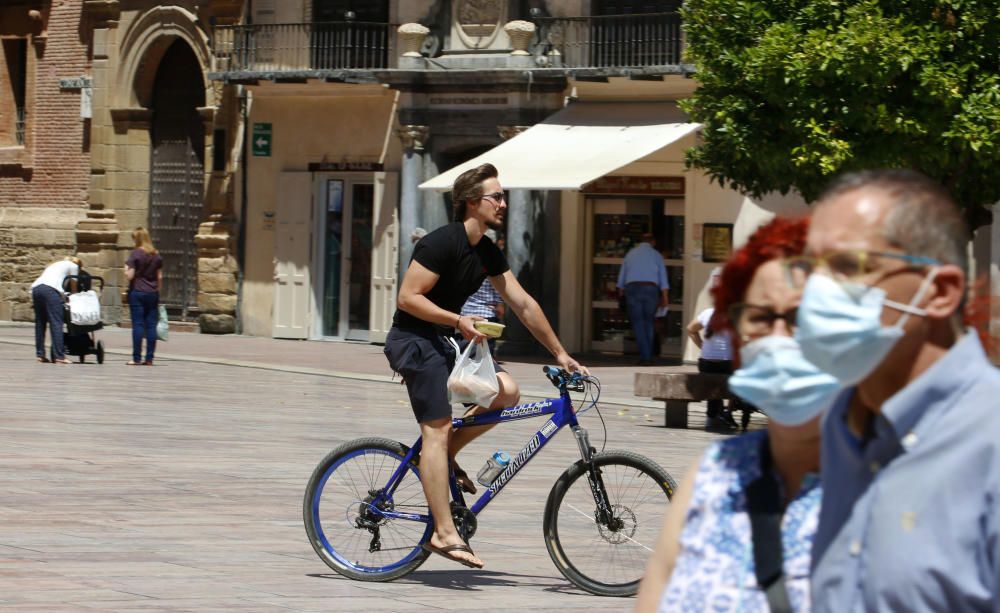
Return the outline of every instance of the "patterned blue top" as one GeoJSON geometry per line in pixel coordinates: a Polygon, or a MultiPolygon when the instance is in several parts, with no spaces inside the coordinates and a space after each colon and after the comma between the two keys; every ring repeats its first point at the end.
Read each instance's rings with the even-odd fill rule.
{"type": "Polygon", "coordinates": [[[480,288],[467,299],[461,310],[460,315],[467,316],[480,316],[488,319],[496,317],[496,305],[502,303],[502,297],[495,289],[488,278],[483,281],[480,288]]]}
{"type": "MultiPolygon", "coordinates": [[[[769,612],[766,595],[759,589],[755,575],[751,532],[745,489],[760,476],[760,448],[767,431],[760,431],[714,443],[708,448],[698,469],[691,501],[680,538],[680,549],[674,569],[660,602],[659,612],[769,612]]],[[[795,611],[810,611],[809,577],[812,541],[817,524],[821,495],[818,476],[810,473],[804,478],[800,491],[788,506],[782,520],[784,567],[790,603],[795,611]]]]}

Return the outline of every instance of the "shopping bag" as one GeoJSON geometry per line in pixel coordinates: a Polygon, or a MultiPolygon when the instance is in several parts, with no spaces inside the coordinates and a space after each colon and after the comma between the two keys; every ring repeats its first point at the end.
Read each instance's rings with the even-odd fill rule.
{"type": "Polygon", "coordinates": [[[158,308],[158,320],[156,328],[157,339],[160,341],[167,341],[168,339],[169,323],[165,306],[161,305],[158,308]]]}
{"type": "Polygon", "coordinates": [[[459,356],[449,376],[447,384],[450,403],[471,403],[488,408],[499,393],[499,386],[493,360],[487,343],[484,339],[479,342],[471,342],[459,356]]]}
{"type": "Polygon", "coordinates": [[[69,295],[70,320],[72,324],[80,326],[87,326],[99,324],[101,320],[101,310],[99,298],[94,290],[75,293],[69,295]]]}

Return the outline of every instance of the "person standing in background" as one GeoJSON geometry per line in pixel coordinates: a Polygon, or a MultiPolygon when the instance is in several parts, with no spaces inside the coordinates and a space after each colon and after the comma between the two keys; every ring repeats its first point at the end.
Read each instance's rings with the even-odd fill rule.
{"type": "MultiPolygon", "coordinates": [[[[78,257],[68,256],[66,258],[49,265],[31,286],[33,307],[35,318],[36,360],[42,364],[50,361],[45,355],[45,327],[48,323],[51,338],[54,362],[58,364],[71,364],[66,358],[63,336],[63,329],[65,314],[65,293],[63,287],[66,278],[78,275],[83,263],[78,257]]],[[[70,280],[71,291],[76,291],[76,281],[70,280]]]]}
{"type": "MultiPolygon", "coordinates": [[[[699,373],[723,374],[728,375],[733,373],[732,344],[732,337],[729,329],[720,329],[712,323],[715,309],[710,307],[700,312],[697,317],[688,324],[687,331],[693,343],[701,349],[701,355],[698,360],[699,373]]],[[[707,401],[707,412],[708,422],[705,426],[710,429],[735,429],[737,425],[731,414],[731,408],[726,408],[722,399],[712,399],[707,401]]],[[[721,275],[721,268],[716,267],[710,275],[710,287],[713,294],[721,275]]]]}
{"type": "Polygon", "coordinates": [[[658,307],[669,306],[669,284],[665,265],[661,254],[655,249],[653,235],[647,232],[642,234],[641,242],[630,250],[626,255],[620,270],[617,285],[619,293],[624,293],[626,308],[640,354],[639,365],[643,366],[652,364],[655,313],[658,307]]]}
{"type": "MultiPolygon", "coordinates": [[[[505,306],[500,295],[493,286],[488,277],[483,282],[479,289],[467,299],[460,312],[461,316],[478,316],[495,323],[501,323],[505,313],[505,306]]],[[[504,241],[496,237],[496,232],[491,229],[486,231],[485,235],[495,242],[499,250],[503,253],[504,241]]],[[[490,351],[495,356],[495,349],[496,339],[491,337],[487,340],[490,351]]]]}
{"type": "Polygon", "coordinates": [[[132,323],[133,357],[126,365],[153,365],[157,336],[156,330],[158,318],[159,292],[162,282],[162,259],[154,246],[147,230],[138,226],[132,233],[134,248],[126,263],[125,274],[129,284],[128,300],[132,323]],[[146,352],[144,362],[142,358],[142,341],[144,336],[146,340],[146,352]]]}

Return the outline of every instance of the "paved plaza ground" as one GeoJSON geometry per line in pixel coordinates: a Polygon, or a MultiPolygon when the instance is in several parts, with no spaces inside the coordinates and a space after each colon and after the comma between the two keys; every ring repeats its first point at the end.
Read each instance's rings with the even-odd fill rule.
{"type": "MultiPolygon", "coordinates": [[[[579,455],[571,435],[564,432],[530,464],[483,515],[473,545],[488,565],[479,572],[433,557],[412,575],[392,583],[359,583],[332,573],[311,550],[302,528],[301,503],[304,486],[315,464],[334,446],[356,437],[378,435],[411,443],[417,434],[403,386],[389,381],[379,346],[176,334],[158,350],[156,367],[126,367],[130,332],[111,328],[99,334],[111,350],[104,364],[45,365],[34,362],[30,327],[0,324],[0,560],[0,610],[11,611],[401,611],[628,610],[634,601],[594,597],[571,586],[551,563],[542,540],[542,512],[551,484],[579,455]]],[[[678,479],[714,435],[698,430],[665,430],[661,411],[651,401],[627,406],[633,367],[610,364],[594,369],[609,382],[605,393],[617,403],[606,408],[607,448],[628,448],[653,458],[678,479]]],[[[531,419],[492,431],[459,456],[470,473],[496,448],[516,450],[540,424],[531,419]]],[[[507,363],[529,391],[546,392],[537,364],[513,360],[507,363]]],[[[582,420],[599,448],[603,438],[600,422],[592,412],[582,420]]]]}

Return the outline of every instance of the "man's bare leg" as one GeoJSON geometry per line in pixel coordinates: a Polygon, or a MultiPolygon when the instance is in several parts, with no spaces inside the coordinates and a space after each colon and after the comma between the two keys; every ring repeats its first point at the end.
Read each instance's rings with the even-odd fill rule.
{"type": "MultiPolygon", "coordinates": [[[[434,531],[430,540],[431,545],[438,548],[465,542],[454,526],[449,503],[448,468],[448,444],[451,432],[451,417],[421,423],[422,447],[420,458],[421,481],[434,522],[434,531]]],[[[448,555],[457,559],[461,558],[476,564],[483,564],[476,555],[460,551],[452,551],[448,555]]]]}

